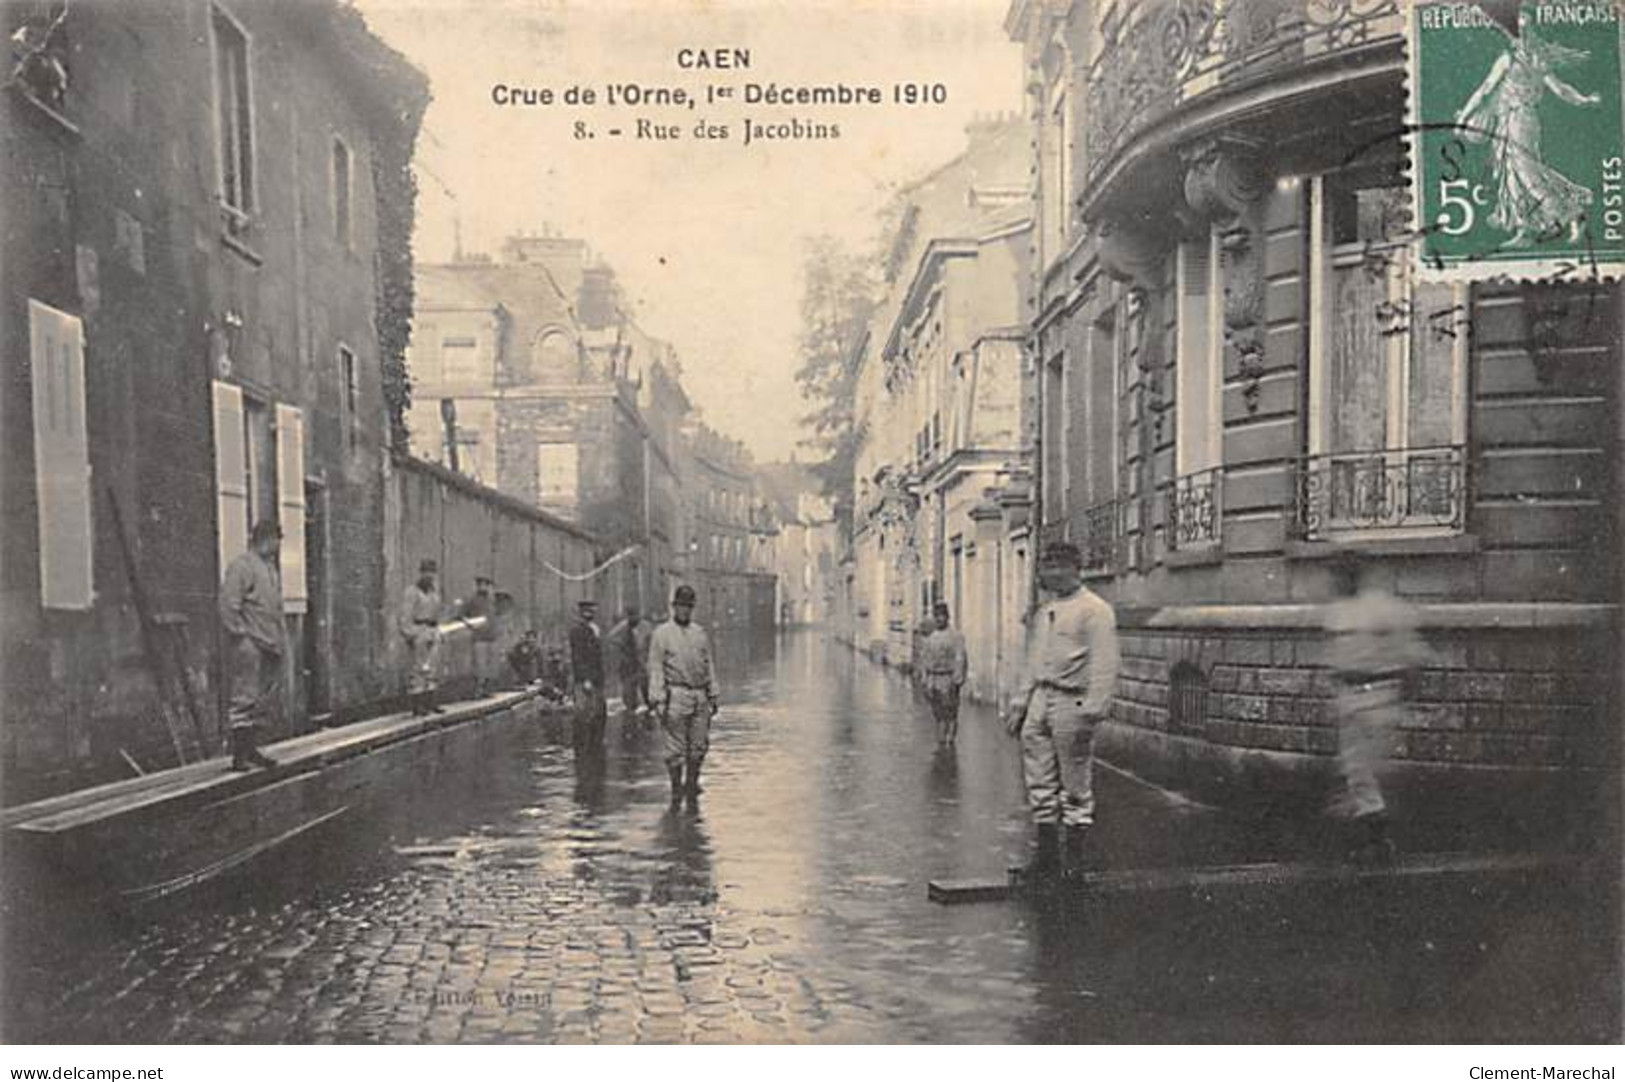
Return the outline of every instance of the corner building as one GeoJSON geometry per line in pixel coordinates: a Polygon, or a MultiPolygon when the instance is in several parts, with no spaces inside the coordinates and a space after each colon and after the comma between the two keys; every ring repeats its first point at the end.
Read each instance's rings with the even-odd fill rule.
{"type": "Polygon", "coordinates": [[[1410,198],[1403,138],[1406,4],[1379,1],[1233,0],[1229,3],[1015,0],[1005,23],[1026,54],[1037,210],[1028,350],[1040,374],[1039,531],[1080,544],[1093,587],[1117,606],[1125,660],[1118,698],[1098,746],[1105,757],[1159,782],[1225,802],[1303,811],[1323,797],[1336,747],[1319,607],[1332,593],[1326,556],[1345,546],[1371,555],[1397,593],[1419,605],[1434,658],[1409,695],[1414,710],[1393,751],[1397,804],[1416,822],[1525,838],[1582,811],[1619,766],[1609,655],[1617,621],[1621,292],[1611,284],[1435,285],[1412,281],[1406,264],[1410,198]]]}

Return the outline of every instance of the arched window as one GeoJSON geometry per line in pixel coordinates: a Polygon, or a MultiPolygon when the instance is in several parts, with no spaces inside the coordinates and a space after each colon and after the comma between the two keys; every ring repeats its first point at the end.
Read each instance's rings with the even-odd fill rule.
{"type": "Polygon", "coordinates": [[[532,379],[539,383],[576,383],[581,377],[579,353],[575,342],[564,330],[555,327],[543,330],[536,339],[532,351],[532,379]]]}

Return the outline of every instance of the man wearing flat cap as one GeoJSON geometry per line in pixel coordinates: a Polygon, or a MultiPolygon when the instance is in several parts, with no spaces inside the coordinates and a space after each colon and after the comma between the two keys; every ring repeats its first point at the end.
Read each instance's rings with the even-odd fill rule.
{"type": "Polygon", "coordinates": [[[475,684],[474,693],[477,698],[490,694],[494,681],[494,662],[497,637],[497,607],[494,592],[494,579],[484,575],[475,575],[475,593],[460,605],[458,615],[472,626],[472,649],[475,684]]]}
{"type": "Polygon", "coordinates": [[[701,766],[708,751],[710,723],[717,711],[719,691],[711,642],[705,630],[691,619],[697,598],[694,589],[686,584],[676,587],[671,604],[672,618],[654,631],[649,647],[650,698],[664,731],[665,759],[672,785],[671,802],[674,807],[685,799],[690,810],[697,807],[701,766]]]}
{"type": "Polygon", "coordinates": [[[602,743],[607,714],[605,695],[602,635],[596,621],[596,601],[584,598],[578,601],[577,619],[570,629],[569,642],[576,717],[573,736],[576,750],[595,749],[602,743]]]}
{"type": "Polygon", "coordinates": [[[400,613],[400,630],[410,655],[408,691],[414,717],[444,712],[435,701],[438,683],[439,629],[443,606],[438,586],[438,565],[434,559],[424,559],[420,564],[418,579],[406,588],[400,613]]]}
{"type": "Polygon", "coordinates": [[[1037,836],[1035,857],[1025,877],[1037,886],[1052,882],[1062,873],[1061,830],[1064,825],[1067,874],[1083,871],[1090,859],[1088,837],[1094,822],[1093,743],[1098,723],[1108,715],[1118,675],[1119,650],[1114,613],[1110,605],[1083,585],[1081,553],[1068,542],[1050,542],[1041,552],[1037,577],[1048,598],[1037,608],[1028,631],[1025,675],[1005,722],[1009,732],[1021,738],[1024,777],[1037,836]]]}
{"type": "Polygon", "coordinates": [[[283,535],[277,522],[263,518],[252,527],[249,548],[229,563],[220,587],[219,614],[226,644],[229,693],[227,715],[232,771],[275,765],[257,746],[260,726],[273,714],[282,684],[282,663],[285,652],[282,591],[276,561],[283,535]]]}

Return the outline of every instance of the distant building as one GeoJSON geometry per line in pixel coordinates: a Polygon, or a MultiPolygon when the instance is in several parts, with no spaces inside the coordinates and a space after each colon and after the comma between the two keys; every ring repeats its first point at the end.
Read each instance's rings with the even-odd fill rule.
{"type": "Polygon", "coordinates": [[[773,539],[777,527],[769,510],[757,494],[752,457],[741,443],[723,436],[692,417],[684,429],[682,479],[689,557],[686,576],[698,593],[697,620],[720,630],[762,631],[774,627],[776,574],[772,555],[773,539]]]}
{"type": "Polygon", "coordinates": [[[780,626],[822,625],[834,621],[839,584],[838,575],[839,531],[832,500],[822,495],[820,482],[805,467],[792,463],[770,463],[756,467],[757,483],[777,522],[773,558],[778,581],[777,613],[780,626]]]}
{"type": "Polygon", "coordinates": [[[858,417],[864,440],[857,456],[853,534],[853,639],[894,665],[911,665],[918,630],[936,601],[945,601],[966,636],[971,656],[970,690],[978,696],[995,697],[1014,660],[1012,636],[1027,608],[1026,474],[1033,431],[1025,390],[1021,345],[1025,324],[1022,289],[1030,250],[1029,132],[1014,118],[973,124],[965,153],[904,191],[902,221],[888,262],[889,288],[860,357],[858,417]]]}
{"type": "Polygon", "coordinates": [[[268,519],[282,524],[282,599],[291,645],[284,674],[288,712],[271,726],[281,736],[309,717],[389,690],[384,551],[389,342],[403,339],[408,314],[378,301],[404,292],[410,267],[409,161],[428,92],[424,77],[370,33],[346,4],[180,0],[164,4],[8,4],[4,16],[13,54],[4,99],[0,184],[8,194],[0,280],[0,339],[13,392],[4,396],[0,474],[7,514],[0,556],[0,659],[5,675],[3,763],[7,802],[128,772],[128,762],[171,766],[179,748],[213,754],[217,735],[217,587],[226,564],[244,549],[252,523],[268,519]],[[154,656],[174,681],[164,710],[154,693],[154,656]]]}
{"type": "Polygon", "coordinates": [[[625,313],[613,271],[590,258],[584,240],[528,235],[508,239],[500,259],[472,258],[418,268],[418,316],[408,359],[413,381],[412,441],[419,453],[578,525],[614,545],[641,547],[616,573],[609,601],[660,608],[683,552],[678,502],[677,438],[689,408],[670,347],[647,336],[625,313]]]}

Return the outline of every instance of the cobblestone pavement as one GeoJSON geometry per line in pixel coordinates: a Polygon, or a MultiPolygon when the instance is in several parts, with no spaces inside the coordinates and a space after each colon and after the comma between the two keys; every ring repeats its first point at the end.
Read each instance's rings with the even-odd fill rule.
{"type": "MultiPolygon", "coordinates": [[[[7,980],[6,1040],[99,1042],[784,1042],[1603,1039],[1618,1005],[1563,962],[1589,930],[1512,897],[1374,897],[1369,905],[1305,896],[1182,908],[1133,901],[1080,914],[1011,903],[943,908],[925,900],[927,878],[996,875],[1023,852],[1027,837],[1016,750],[986,711],[968,710],[957,755],[935,754],[930,719],[903,682],[813,636],[796,637],[765,657],[738,660],[716,729],[701,810],[670,811],[657,733],[636,718],[612,721],[602,760],[574,761],[567,733],[542,723],[517,734],[508,755],[427,791],[404,790],[375,816],[279,853],[243,878],[112,924],[102,915],[30,946],[7,980]]],[[[1247,843],[1235,825],[1107,773],[1101,783],[1118,857],[1151,862],[1235,856],[1247,843]]]]}

